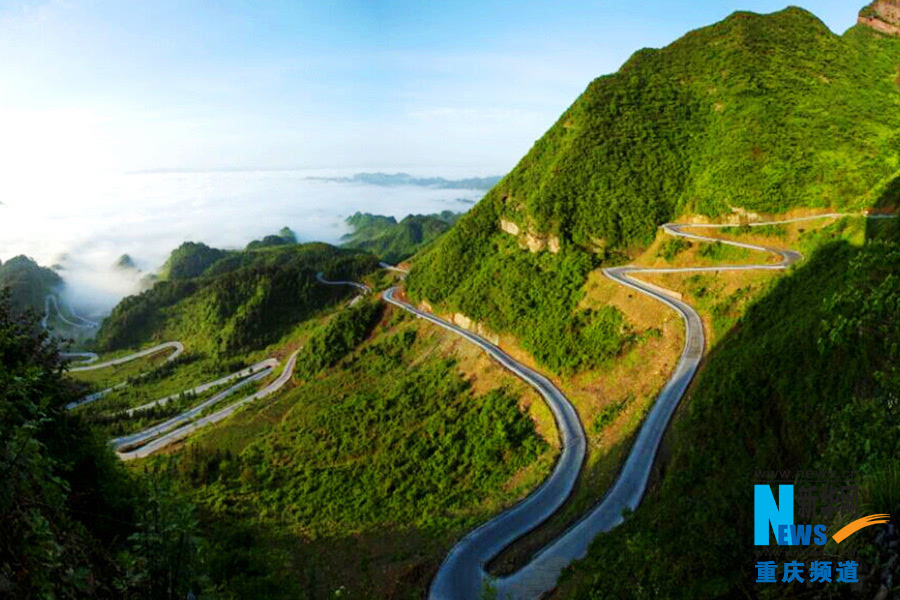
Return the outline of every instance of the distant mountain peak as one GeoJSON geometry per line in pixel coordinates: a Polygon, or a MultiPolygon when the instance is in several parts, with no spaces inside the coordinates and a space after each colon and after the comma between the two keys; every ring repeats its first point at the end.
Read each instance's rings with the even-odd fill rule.
{"type": "Polygon", "coordinates": [[[116,261],[114,265],[115,268],[125,270],[135,270],[137,269],[136,265],[130,255],[126,254],[122,254],[116,261]]]}
{"type": "Polygon", "coordinates": [[[858,23],[872,28],[883,33],[896,36],[900,36],[900,0],[876,0],[865,7],[859,12],[858,23]]]}

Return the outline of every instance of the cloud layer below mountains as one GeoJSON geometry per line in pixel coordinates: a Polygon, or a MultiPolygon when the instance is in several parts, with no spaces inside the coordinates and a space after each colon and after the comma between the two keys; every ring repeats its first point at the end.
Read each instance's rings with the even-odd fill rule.
{"type": "Polygon", "coordinates": [[[5,260],[21,253],[32,257],[44,266],[59,265],[68,287],[66,293],[73,307],[93,316],[111,309],[122,297],[137,290],[140,276],[112,267],[118,257],[127,252],[144,273],[156,271],[175,247],[186,241],[198,241],[220,248],[242,248],[250,241],[288,226],[296,232],[300,241],[337,242],[347,229],[342,220],[357,211],[402,217],[411,213],[429,213],[443,210],[464,211],[483,194],[483,190],[452,190],[413,186],[383,186],[315,180],[310,176],[352,176],[352,171],[241,171],[233,172],[179,172],[114,175],[75,180],[61,178],[36,181],[7,192],[0,216],[0,259],[5,260]]]}

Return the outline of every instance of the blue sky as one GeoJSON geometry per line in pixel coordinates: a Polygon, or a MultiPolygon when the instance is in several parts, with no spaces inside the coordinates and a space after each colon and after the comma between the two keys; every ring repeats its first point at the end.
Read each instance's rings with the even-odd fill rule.
{"type": "MultiPolygon", "coordinates": [[[[253,168],[409,168],[438,173],[450,169],[475,173],[502,173],[510,169],[594,77],[614,71],[635,49],[664,46],[689,30],[712,23],[739,9],[769,12],[783,8],[784,2],[757,0],[610,2],[362,1],[227,2],[155,1],[139,2],[70,0],[25,2],[0,0],[0,131],[0,171],[35,175],[48,169],[117,170],[253,168]]],[[[859,7],[844,0],[799,1],[839,34],[853,24],[859,7]]]]}

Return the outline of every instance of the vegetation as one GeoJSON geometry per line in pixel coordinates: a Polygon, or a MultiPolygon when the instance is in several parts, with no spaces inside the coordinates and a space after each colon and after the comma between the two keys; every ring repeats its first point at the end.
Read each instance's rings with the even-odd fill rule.
{"type": "Polygon", "coordinates": [[[183,280],[200,276],[210,265],[227,255],[227,251],[211,248],[203,243],[185,242],[172,252],[160,271],[159,279],[170,280],[183,280]]]}
{"type": "Polygon", "coordinates": [[[339,312],[318,334],[311,337],[304,346],[298,356],[295,377],[301,378],[308,377],[336,364],[363,341],[380,318],[382,306],[380,302],[363,300],[350,309],[339,312]]]}
{"type": "MultiPolygon", "coordinates": [[[[592,368],[619,354],[634,337],[620,310],[608,305],[594,310],[576,310],[588,272],[596,265],[592,255],[565,246],[557,256],[547,253],[534,254],[520,249],[512,237],[505,234],[488,235],[489,252],[479,252],[481,245],[465,245],[449,251],[445,243],[442,251],[428,253],[416,262],[414,271],[407,281],[407,291],[413,299],[424,299],[455,309],[495,330],[512,332],[540,364],[559,374],[592,368]],[[451,270],[447,261],[463,256],[459,271],[451,270]]],[[[479,225],[465,218],[448,235],[456,231],[471,232],[479,225]]],[[[464,244],[464,234],[452,236],[448,242],[464,244]]]]}
{"type": "Polygon", "coordinates": [[[346,223],[354,227],[354,232],[344,236],[342,246],[370,251],[380,257],[383,261],[393,264],[400,262],[414,254],[421,248],[431,243],[450,228],[461,215],[450,211],[443,211],[442,213],[430,215],[409,215],[398,223],[394,218],[358,212],[347,219],[346,223]]]}
{"type": "Polygon", "coordinates": [[[680,253],[692,247],[692,243],[681,237],[672,237],[665,240],[660,246],[658,253],[659,256],[670,262],[680,253]]]}
{"type": "Polygon", "coordinates": [[[717,262],[735,262],[745,260],[750,254],[748,249],[717,242],[702,244],[698,254],[702,257],[717,262]]]}
{"type": "MultiPolygon", "coordinates": [[[[190,344],[192,350],[216,357],[233,355],[263,347],[277,340],[294,325],[351,293],[344,288],[322,285],[316,281],[316,272],[321,271],[334,278],[354,279],[377,268],[377,259],[371,255],[335,248],[324,244],[315,243],[299,245],[281,245],[260,250],[230,253],[207,265],[199,276],[188,278],[172,276],[139,295],[125,298],[104,322],[97,335],[97,347],[103,351],[135,346],[153,340],[161,341],[177,339],[190,344]]],[[[182,253],[183,245],[173,255],[182,253]]]]}
{"type": "Polygon", "coordinates": [[[12,309],[17,312],[23,312],[29,309],[42,314],[44,310],[45,296],[63,283],[58,274],[49,268],[41,267],[32,259],[24,256],[17,256],[0,265],[0,290],[7,288],[10,294],[10,300],[12,309]]]}
{"type": "Polygon", "coordinates": [[[249,243],[246,248],[247,250],[251,250],[275,246],[296,244],[298,241],[295,233],[289,227],[285,227],[280,230],[279,234],[266,236],[261,240],[256,240],[249,243]]]}
{"type": "Polygon", "coordinates": [[[132,271],[137,270],[137,267],[130,255],[126,253],[121,255],[114,263],[113,266],[115,269],[128,271],[132,271]]]}
{"type": "MultiPolygon", "coordinates": [[[[373,338],[350,352],[332,367],[278,398],[272,405],[244,412],[220,431],[214,431],[191,442],[182,454],[150,460],[161,468],[175,469],[183,488],[198,504],[210,538],[218,540],[208,555],[211,577],[228,597],[309,598],[330,597],[343,586],[347,597],[419,598],[430,576],[456,537],[497,510],[499,504],[515,501],[550,470],[553,459],[548,445],[536,435],[532,421],[519,410],[516,398],[502,386],[476,395],[459,373],[454,359],[433,355],[434,339],[421,339],[417,321],[400,319],[378,328],[373,338]]],[[[338,330],[357,340],[363,331],[339,315],[328,323],[317,336],[336,338],[338,330]]],[[[352,308],[363,322],[377,308],[367,301],[352,308]]]]}
{"type": "MultiPolygon", "coordinates": [[[[664,49],[638,51],[617,73],[596,79],[509,174],[451,229],[416,259],[407,283],[412,298],[432,302],[438,310],[466,313],[498,331],[515,333],[545,366],[557,371],[577,342],[559,340],[573,327],[572,299],[589,268],[622,260],[623,253],[652,240],[659,225],[684,213],[723,214],[735,207],[775,213],[796,207],[828,207],[851,210],[873,205],[896,207],[900,193],[897,177],[900,102],[895,79],[900,42],[858,25],[839,37],[812,15],[797,7],[769,15],[739,12],[720,23],[690,33],[664,49]],[[548,243],[537,258],[503,240],[515,237],[499,229],[501,219],[517,226],[520,246],[534,239],[554,239],[560,250],[556,254],[548,243]]],[[[665,252],[677,254],[678,245],[666,246],[665,252]]]]}
{"type": "MultiPolygon", "coordinates": [[[[874,512],[892,512],[900,501],[891,474],[900,455],[895,401],[899,392],[900,329],[895,316],[900,300],[900,247],[895,243],[872,241],[859,248],[840,241],[826,244],[791,275],[776,282],[768,294],[752,304],[740,323],[715,349],[667,439],[667,463],[656,492],[649,494],[641,508],[623,526],[599,538],[564,590],[564,597],[591,598],[633,597],[696,598],[772,595],[776,590],[755,587],[752,482],[756,469],[858,469],[864,476],[863,489],[879,490],[864,498],[874,512]],[[740,424],[723,428],[722,423],[740,424]]],[[[866,594],[874,597],[879,582],[865,584],[866,594]]],[[[871,539],[872,532],[858,534],[861,540],[871,539]]],[[[779,593],[798,593],[792,588],[779,593]]],[[[845,593],[863,593],[855,588],[845,593]]]]}
{"type": "Polygon", "coordinates": [[[191,517],[192,507],[143,476],[128,475],[104,442],[79,419],[66,412],[63,406],[78,396],[62,372],[57,346],[38,330],[34,318],[14,315],[8,294],[0,294],[0,481],[0,595],[12,598],[138,598],[167,599],[184,598],[189,591],[200,592],[205,588],[197,561],[200,540],[191,517]]]}
{"type": "Polygon", "coordinates": [[[810,13],[794,7],[769,15],[739,12],[720,23],[690,33],[662,50],[640,50],[615,74],[596,79],[518,165],[487,197],[499,213],[518,223],[589,246],[599,239],[610,245],[649,241],[658,225],[686,210],[717,215],[735,206],[757,211],[780,212],[795,206],[860,208],[873,204],[881,191],[896,175],[897,88],[895,70],[899,42],[859,25],[838,37],[810,13]]]}

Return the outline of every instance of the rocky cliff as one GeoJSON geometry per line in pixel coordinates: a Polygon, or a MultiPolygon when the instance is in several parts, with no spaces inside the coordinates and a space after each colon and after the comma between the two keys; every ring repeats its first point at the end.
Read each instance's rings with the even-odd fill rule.
{"type": "Polygon", "coordinates": [[[861,10],[858,18],[858,22],[886,34],[900,36],[900,0],[877,0],[861,10]]]}

